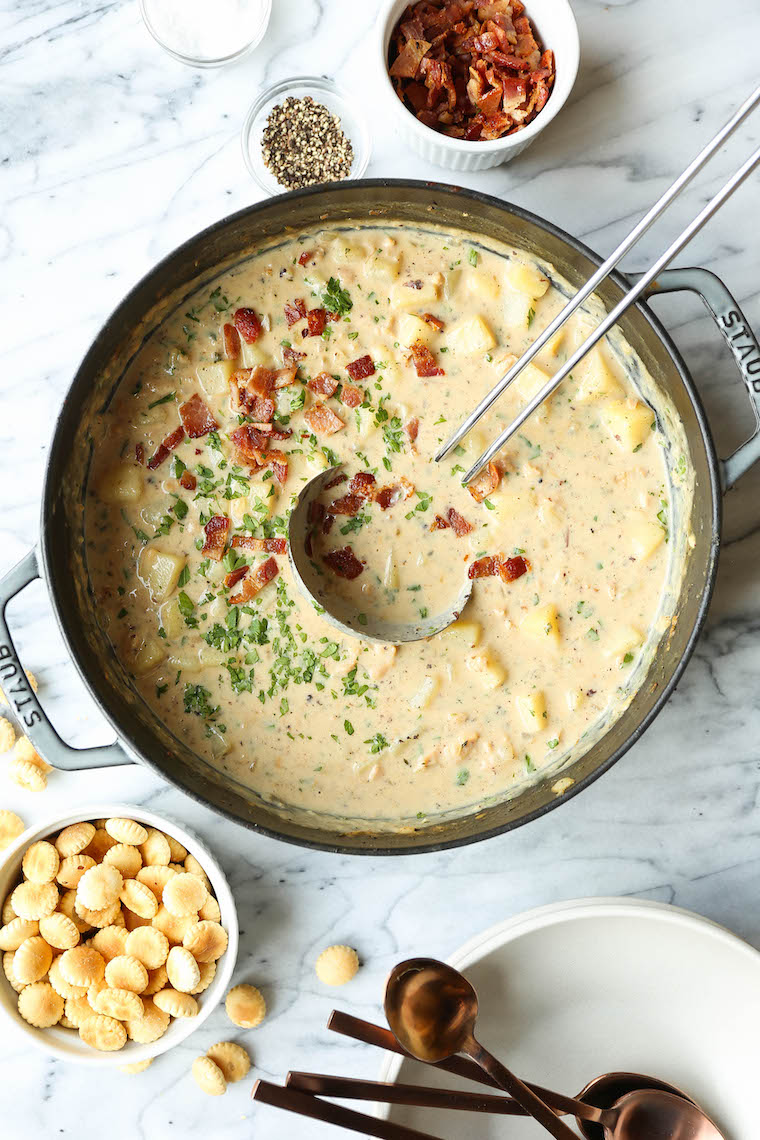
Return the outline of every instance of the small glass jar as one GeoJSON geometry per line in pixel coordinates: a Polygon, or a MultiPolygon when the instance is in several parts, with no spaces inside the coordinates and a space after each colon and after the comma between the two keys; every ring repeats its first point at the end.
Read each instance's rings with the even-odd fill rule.
{"type": "MultiPolygon", "coordinates": [[[[139,0],[140,11],[146,28],[159,45],[174,58],[187,65],[198,68],[212,68],[235,62],[251,52],[262,40],[269,24],[273,0],[249,0],[250,19],[241,24],[239,46],[233,47],[231,41],[225,54],[188,53],[179,35],[174,40],[164,22],[168,8],[165,0],[139,0]]],[[[187,17],[187,13],[182,11],[182,5],[177,5],[181,20],[187,17]]],[[[214,19],[213,9],[209,18],[214,19]]]]}

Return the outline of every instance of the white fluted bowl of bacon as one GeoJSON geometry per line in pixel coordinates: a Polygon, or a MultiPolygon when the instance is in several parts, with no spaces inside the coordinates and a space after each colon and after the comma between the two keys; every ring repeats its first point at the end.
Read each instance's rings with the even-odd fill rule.
{"type": "Polygon", "coordinates": [[[423,159],[454,171],[483,170],[507,162],[526,149],[563,108],[575,83],[580,57],[578,29],[568,0],[495,0],[472,3],[468,0],[388,0],[380,10],[376,30],[376,47],[381,71],[380,84],[387,107],[404,139],[423,159]]]}

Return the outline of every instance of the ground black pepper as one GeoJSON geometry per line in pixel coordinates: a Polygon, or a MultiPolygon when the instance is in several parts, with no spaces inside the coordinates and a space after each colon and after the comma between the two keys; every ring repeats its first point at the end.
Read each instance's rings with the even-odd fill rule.
{"type": "Polygon", "coordinates": [[[273,108],[268,117],[262,138],[262,156],[264,163],[279,183],[288,189],[297,189],[307,186],[343,180],[348,177],[354,157],[351,143],[343,132],[339,118],[330,112],[328,108],[309,97],[297,98],[291,96],[273,108]]]}

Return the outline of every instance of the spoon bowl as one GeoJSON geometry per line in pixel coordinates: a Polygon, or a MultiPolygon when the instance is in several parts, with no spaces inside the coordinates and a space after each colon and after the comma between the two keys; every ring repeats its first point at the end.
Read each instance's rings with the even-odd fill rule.
{"type": "Polygon", "coordinates": [[[320,609],[322,618],[344,635],[382,644],[397,645],[429,638],[441,632],[459,618],[471,596],[473,581],[467,577],[452,605],[443,612],[418,621],[394,622],[379,617],[371,611],[361,614],[329,587],[333,578],[320,567],[314,555],[312,544],[315,529],[312,504],[318,501],[320,495],[341,472],[341,466],[333,466],[321,472],[308,481],[299,492],[288,522],[288,555],[293,577],[301,593],[320,609]]]}
{"type": "Polygon", "coordinates": [[[434,1064],[462,1051],[462,1047],[472,1035],[478,1012],[478,1000],[474,988],[458,971],[441,963],[426,959],[411,959],[396,966],[389,976],[386,988],[385,1011],[389,1026],[403,1048],[420,1061],[434,1064]]]}
{"type": "MultiPolygon", "coordinates": [[[[603,1074],[589,1082],[578,1095],[577,1099],[595,1108],[604,1109],[610,1108],[623,1097],[632,1092],[640,1090],[657,1090],[675,1095],[693,1104],[693,1099],[677,1086],[648,1075],[622,1071],[614,1071],[603,1074]]],[[[578,1125],[583,1136],[588,1140],[604,1140],[604,1129],[601,1124],[578,1118],[578,1125]]]]}

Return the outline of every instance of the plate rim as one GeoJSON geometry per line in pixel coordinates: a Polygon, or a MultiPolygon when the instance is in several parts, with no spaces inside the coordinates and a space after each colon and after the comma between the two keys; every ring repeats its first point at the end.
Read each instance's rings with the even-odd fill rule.
{"type": "MultiPolygon", "coordinates": [[[[571,899],[542,905],[519,913],[494,924],[469,939],[444,959],[458,969],[465,969],[480,961],[491,953],[525,935],[562,922],[596,918],[601,914],[623,917],[637,916],[697,930],[733,951],[754,960],[756,967],[760,968],[760,950],[716,921],[675,905],[653,900],[610,896],[571,899]]],[[[405,1058],[386,1050],[381,1058],[377,1080],[395,1083],[405,1058]]],[[[374,1113],[381,1118],[387,1118],[392,1105],[376,1104],[374,1113]]]]}

